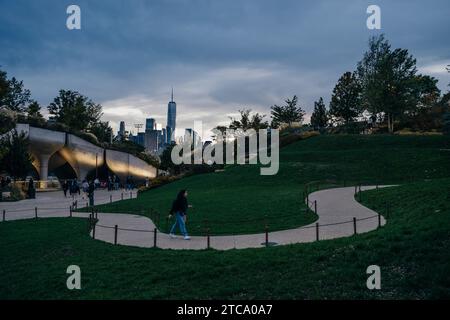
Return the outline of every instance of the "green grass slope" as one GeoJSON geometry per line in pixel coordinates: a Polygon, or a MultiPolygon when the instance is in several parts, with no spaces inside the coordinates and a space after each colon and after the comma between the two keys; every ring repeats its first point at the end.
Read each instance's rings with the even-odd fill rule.
{"type": "Polygon", "coordinates": [[[271,176],[261,176],[257,165],[230,166],[223,172],[192,176],[144,193],[137,200],[126,200],[108,205],[98,206],[100,211],[130,213],[148,215],[151,208],[161,213],[160,229],[167,232],[166,217],[175,196],[180,189],[188,189],[190,202],[195,208],[189,212],[188,227],[191,234],[203,234],[207,226],[213,234],[263,233],[266,221],[270,230],[288,229],[313,222],[317,218],[311,211],[305,214],[302,196],[304,186],[312,181],[328,181],[321,186],[348,185],[359,182],[368,183],[402,183],[411,181],[450,176],[450,138],[442,136],[327,135],[315,137],[289,145],[280,150],[280,168],[278,174],[271,176]]]}
{"type": "Polygon", "coordinates": [[[288,246],[226,251],[177,251],[116,246],[91,239],[88,235],[86,221],[78,218],[66,218],[44,219],[0,223],[0,299],[135,299],[280,299],[417,299],[450,298],[450,178],[406,184],[402,186],[363,192],[363,203],[383,214],[386,202],[392,203],[392,208],[387,225],[376,231],[347,238],[288,246]],[[66,268],[73,264],[80,265],[82,290],[69,291],[66,287],[66,268]],[[373,263],[381,267],[381,290],[371,291],[366,288],[366,268],[373,263]]]}

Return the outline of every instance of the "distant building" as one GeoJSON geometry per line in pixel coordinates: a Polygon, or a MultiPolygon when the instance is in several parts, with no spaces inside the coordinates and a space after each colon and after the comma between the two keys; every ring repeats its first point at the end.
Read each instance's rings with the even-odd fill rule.
{"type": "Polygon", "coordinates": [[[167,121],[166,131],[167,143],[172,143],[170,142],[175,141],[175,137],[176,119],[176,103],[173,99],[173,87],[172,90],[171,100],[168,104],[167,121]]]}
{"type": "Polygon", "coordinates": [[[151,118],[147,118],[146,121],[145,131],[148,132],[146,131],[151,131],[156,129],[156,124],[155,119],[151,118]]]}
{"type": "Polygon", "coordinates": [[[124,138],[125,136],[125,123],[124,121],[120,121],[118,135],[120,138],[124,138]]]}
{"type": "Polygon", "coordinates": [[[193,146],[196,147],[199,145],[201,145],[201,139],[196,131],[195,131],[191,128],[186,128],[185,131],[185,135],[184,139],[185,141],[191,138],[193,146]]]}
{"type": "Polygon", "coordinates": [[[157,153],[159,149],[160,145],[160,138],[161,134],[160,130],[152,130],[145,133],[145,142],[144,146],[146,150],[147,151],[153,153],[157,153]]]}

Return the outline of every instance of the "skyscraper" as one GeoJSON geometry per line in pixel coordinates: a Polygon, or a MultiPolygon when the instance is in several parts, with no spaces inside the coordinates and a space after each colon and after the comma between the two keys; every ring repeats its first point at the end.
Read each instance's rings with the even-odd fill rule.
{"type": "Polygon", "coordinates": [[[175,141],[175,137],[176,119],[176,104],[174,100],[173,99],[173,87],[172,90],[171,100],[168,104],[167,122],[166,131],[167,143],[171,143],[171,142],[175,141]]]}
{"type": "Polygon", "coordinates": [[[147,118],[146,121],[146,125],[145,129],[146,133],[147,131],[151,131],[156,129],[156,124],[155,119],[151,118],[147,118]]]}

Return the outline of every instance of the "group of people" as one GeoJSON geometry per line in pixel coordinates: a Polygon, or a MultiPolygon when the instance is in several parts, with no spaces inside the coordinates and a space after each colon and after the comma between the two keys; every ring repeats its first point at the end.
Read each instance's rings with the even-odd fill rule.
{"type": "Polygon", "coordinates": [[[70,196],[72,196],[76,194],[81,195],[81,189],[83,190],[83,191],[87,196],[89,200],[89,205],[92,206],[94,205],[94,192],[96,188],[100,185],[98,179],[87,181],[89,180],[83,180],[82,185],[81,183],[81,188],[77,181],[76,179],[72,179],[68,180],[64,180],[62,184],[62,186],[63,192],[65,197],[67,197],[67,193],[69,190],[70,196]],[[96,184],[97,181],[97,186],[96,184]]]}
{"type": "Polygon", "coordinates": [[[120,179],[118,176],[114,175],[108,175],[107,186],[108,191],[117,190],[119,189],[120,185],[120,179]]]}

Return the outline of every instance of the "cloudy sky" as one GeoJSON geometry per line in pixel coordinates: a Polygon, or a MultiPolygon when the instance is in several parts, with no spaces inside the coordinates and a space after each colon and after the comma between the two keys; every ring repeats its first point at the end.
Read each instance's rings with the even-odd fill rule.
{"type": "Polygon", "coordinates": [[[144,123],[144,118],[151,117],[166,125],[167,102],[173,85],[178,109],[177,128],[192,127],[195,119],[203,121],[205,130],[229,122],[228,116],[235,116],[238,109],[247,108],[270,115],[270,105],[282,103],[285,98],[297,94],[304,109],[310,114],[315,100],[322,96],[328,104],[333,86],[342,73],[353,70],[365,51],[370,36],[383,31],[394,47],[407,48],[418,59],[419,71],[439,78],[439,89],[447,91],[450,78],[444,67],[450,63],[450,2],[446,0],[400,0],[378,1],[350,0],[335,1],[267,0],[132,0],[46,1],[0,0],[0,64],[2,69],[22,80],[37,101],[46,107],[61,89],[76,90],[104,106],[104,120],[109,120],[116,131],[119,120],[125,120],[128,129],[134,130],[134,123],[144,123]],[[66,9],[71,3],[81,7],[81,30],[68,30],[66,26],[66,9]],[[371,3],[381,7],[381,31],[368,30],[366,26],[367,8],[371,3]]]}

